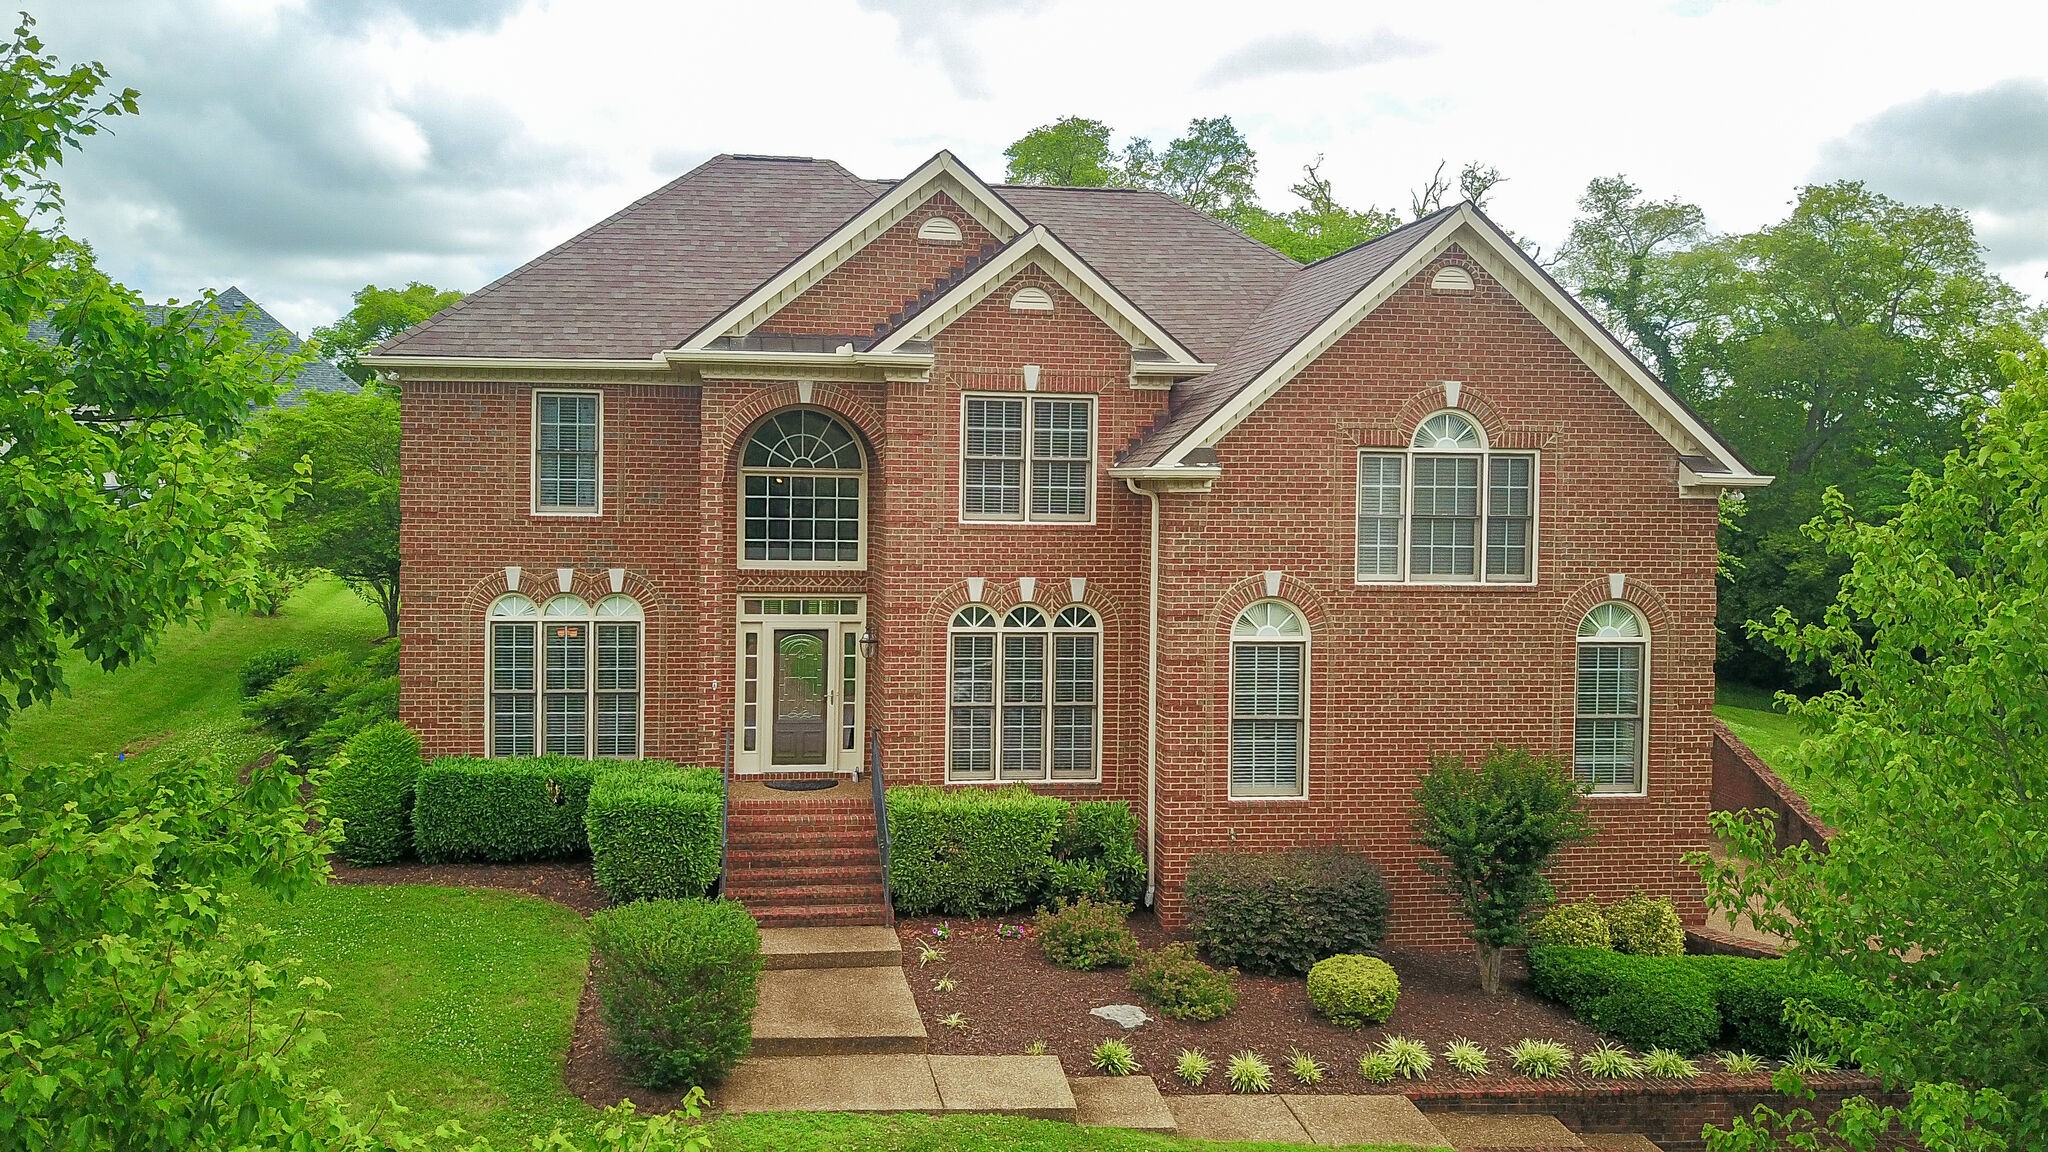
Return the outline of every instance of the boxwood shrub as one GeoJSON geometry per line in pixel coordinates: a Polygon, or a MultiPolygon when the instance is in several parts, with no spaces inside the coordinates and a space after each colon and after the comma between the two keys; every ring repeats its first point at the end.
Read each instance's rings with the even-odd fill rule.
{"type": "Polygon", "coordinates": [[[1809,1000],[1831,1015],[1855,1020],[1862,1012],[1850,990],[1826,981],[1793,976],[1783,961],[1716,956],[1636,957],[1604,949],[1538,947],[1528,953],[1532,979],[1536,992],[1563,1004],[1589,1026],[1636,1048],[1665,1047],[1690,1053],[1715,1045],[1776,1057],[1785,1055],[1803,1038],[1784,1016],[1787,1000],[1809,1000]]]}
{"type": "Polygon", "coordinates": [[[351,736],[333,761],[322,791],[330,815],[342,823],[342,840],[338,851],[343,858],[359,866],[394,862],[412,851],[412,813],[416,781],[422,769],[421,746],[418,736],[398,721],[384,721],[351,736]]]}
{"type": "Polygon", "coordinates": [[[1082,801],[1071,804],[1054,840],[1046,888],[1040,902],[1047,906],[1080,899],[1136,905],[1142,895],[1147,875],[1135,815],[1126,801],[1082,801]]]}
{"type": "Polygon", "coordinates": [[[652,1088],[709,1084],[726,1076],[748,1052],[762,962],[758,924],[739,903],[721,900],[648,900],[598,911],[588,924],[597,960],[593,975],[611,1047],[635,1079],[652,1088]]]}
{"type": "Polygon", "coordinates": [[[1307,996],[1312,1006],[1332,1022],[1352,1027],[1385,1023],[1396,1007],[1400,988],[1398,976],[1394,969],[1382,959],[1356,954],[1341,954],[1321,959],[1310,969],[1307,980],[1307,996]]]}
{"type": "Polygon", "coordinates": [[[1184,891],[1194,939],[1213,962],[1259,974],[1306,974],[1319,959],[1343,953],[1376,953],[1388,927],[1389,898],[1378,869],[1362,855],[1336,847],[1264,853],[1222,853],[1199,855],[1191,861],[1184,891]]]}
{"type": "Polygon", "coordinates": [[[578,857],[587,853],[586,806],[596,765],[588,760],[551,756],[495,759],[442,757],[424,766],[415,789],[414,842],[419,858],[429,861],[485,861],[510,862],[578,857]]]}
{"type": "Polygon", "coordinates": [[[661,761],[629,761],[601,764],[589,792],[584,820],[596,883],[612,901],[704,896],[718,879],[721,863],[722,776],[717,769],[682,767],[661,761]]]}
{"type": "Polygon", "coordinates": [[[1690,958],[1714,984],[1724,1047],[1780,1058],[1812,1040],[1787,1019],[1787,1004],[1804,999],[1832,1017],[1858,1021],[1864,1015],[1852,992],[1844,985],[1822,978],[1795,975],[1785,961],[1703,956],[1690,958]]]}
{"type": "Polygon", "coordinates": [[[1050,873],[1053,842],[1068,814],[1068,801],[1039,795],[1021,787],[946,789],[935,786],[909,786],[890,789],[886,798],[891,841],[890,877],[896,909],[904,915],[942,914],[972,916],[1006,912],[1035,903],[1050,873]]]}

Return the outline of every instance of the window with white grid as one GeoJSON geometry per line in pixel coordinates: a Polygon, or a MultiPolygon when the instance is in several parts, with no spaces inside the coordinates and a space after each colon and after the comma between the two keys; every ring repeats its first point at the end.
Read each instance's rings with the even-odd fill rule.
{"type": "Polygon", "coordinates": [[[741,457],[742,563],[751,567],[858,567],[864,562],[863,525],[864,456],[855,435],[844,423],[821,409],[788,409],[767,419],[748,440],[741,457]]]}
{"type": "Polygon", "coordinates": [[[629,597],[614,594],[593,608],[577,596],[557,596],[542,607],[515,592],[493,603],[488,624],[488,747],[492,756],[547,754],[632,758],[641,755],[643,653],[641,608],[629,597]]]}
{"type": "Polygon", "coordinates": [[[1093,780],[1099,777],[1100,623],[1092,611],[1073,604],[1052,615],[1028,603],[1012,609],[1000,619],[983,605],[969,605],[955,614],[950,628],[948,754],[948,779],[957,782],[1072,780],[1093,780]]]}
{"type": "Polygon", "coordinates": [[[1091,519],[1095,464],[1094,426],[1095,401],[1088,397],[1020,397],[971,395],[963,397],[961,510],[963,519],[989,521],[1082,522],[1091,519]]]}
{"type": "Polygon", "coordinates": [[[1357,574],[1360,579],[1399,579],[1401,574],[1401,551],[1404,455],[1385,453],[1360,453],[1357,495],[1357,574]]]}
{"type": "Polygon", "coordinates": [[[1491,451],[1478,425],[1458,412],[1436,412],[1418,426],[1407,451],[1364,450],[1359,453],[1356,498],[1356,579],[1361,582],[1530,582],[1534,574],[1536,458],[1533,454],[1491,451]]]}
{"type": "Polygon", "coordinates": [[[1647,632],[1638,613],[1624,603],[1610,602],[1596,606],[1582,621],[1578,631],[1573,762],[1575,775],[1594,793],[1635,794],[1643,791],[1647,711],[1647,632]]]}
{"type": "Polygon", "coordinates": [[[534,396],[535,414],[534,449],[534,502],[536,511],[595,513],[599,507],[600,396],[592,392],[535,392],[534,396]]]}
{"type": "Polygon", "coordinates": [[[1307,630],[1297,610],[1284,602],[1269,600],[1253,604],[1234,621],[1231,642],[1229,790],[1232,797],[1289,797],[1305,795],[1306,695],[1307,630]]]}

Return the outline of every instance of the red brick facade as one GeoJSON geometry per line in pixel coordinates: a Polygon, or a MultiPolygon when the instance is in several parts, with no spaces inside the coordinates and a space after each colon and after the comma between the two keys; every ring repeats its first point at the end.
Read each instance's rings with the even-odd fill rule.
{"type": "MultiPolygon", "coordinates": [[[[1348,842],[1379,860],[1394,894],[1396,944],[1448,947],[1460,938],[1456,923],[1419,870],[1407,823],[1413,784],[1433,754],[1475,755],[1503,742],[1571,755],[1576,624],[1617,575],[1650,628],[1650,749],[1646,797],[1594,799],[1602,836],[1573,854],[1559,876],[1572,894],[1668,893],[1696,920],[1697,885],[1678,860],[1707,837],[1716,504],[1679,496],[1677,452],[1471,258],[1451,248],[1217,443],[1223,473],[1211,492],[1161,497],[1157,874],[1161,914],[1174,920],[1187,861],[1196,851],[1348,842]],[[1353,580],[1357,450],[1405,446],[1418,420],[1445,405],[1444,379],[1463,383],[1459,403],[1495,445],[1538,452],[1537,578],[1532,585],[1372,586],[1353,580]],[[1269,571],[1311,628],[1305,798],[1227,799],[1229,626],[1240,609],[1265,596],[1269,571]],[[1475,292],[1432,292],[1431,270],[1452,260],[1475,273],[1475,292]]],[[[669,382],[607,383],[595,372],[557,384],[538,374],[483,381],[408,378],[404,384],[403,715],[434,755],[485,751],[485,612],[516,566],[521,590],[544,601],[569,569],[572,588],[593,602],[612,590],[612,569],[646,612],[644,754],[718,764],[736,720],[736,608],[744,595],[862,596],[880,650],[865,666],[866,724],[879,730],[890,782],[945,782],[948,621],[979,581],[982,602],[999,612],[1019,602],[1025,577],[1048,611],[1069,603],[1074,587],[1102,621],[1101,783],[1042,785],[1062,795],[1123,797],[1145,812],[1149,503],[1108,474],[1116,452],[1163,416],[1168,393],[1132,385],[1132,347],[1042,268],[1028,265],[934,338],[928,380],[723,378],[713,369],[669,382]],[[766,416],[801,404],[833,412],[858,434],[867,457],[865,570],[759,569],[739,563],[739,447],[766,416]],[[1096,460],[1092,524],[969,524],[960,518],[962,393],[1024,393],[1026,365],[1037,365],[1037,393],[1094,397],[1096,460]],[[589,388],[602,392],[602,510],[598,516],[539,516],[530,511],[534,389],[589,388]],[[1011,311],[1009,298],[1027,284],[1052,296],[1053,312],[1011,311]]],[[[995,237],[944,198],[902,220],[760,327],[760,332],[862,333],[995,237]],[[915,237],[933,209],[956,221],[966,238],[941,250],[915,237]]]]}

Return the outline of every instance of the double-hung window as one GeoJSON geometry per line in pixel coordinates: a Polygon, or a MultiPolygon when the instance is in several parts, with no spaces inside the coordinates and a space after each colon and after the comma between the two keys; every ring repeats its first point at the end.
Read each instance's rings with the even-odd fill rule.
{"type": "Polygon", "coordinates": [[[1252,604],[1233,623],[1230,647],[1230,706],[1229,795],[1234,798],[1297,797],[1305,794],[1307,628],[1296,610],[1282,601],[1268,600],[1252,604]]]}
{"type": "Polygon", "coordinates": [[[1573,766],[1576,777],[1595,793],[1640,794],[1644,789],[1644,764],[1647,748],[1647,631],[1640,616],[1626,604],[1611,601],[1595,606],[1580,622],[1577,638],[1573,766]]]}
{"type": "Polygon", "coordinates": [[[543,608],[516,592],[500,598],[491,606],[487,628],[488,730],[487,746],[492,756],[525,756],[543,753],[582,757],[638,757],[641,747],[643,615],[638,603],[623,595],[606,596],[594,609],[576,596],[555,596],[543,608]]]}
{"type": "Polygon", "coordinates": [[[600,505],[600,450],[601,396],[594,392],[544,392],[534,392],[534,511],[542,513],[598,513],[600,505]]]}
{"type": "Polygon", "coordinates": [[[1407,452],[1362,450],[1359,454],[1356,497],[1356,580],[1364,581],[1528,583],[1533,577],[1535,458],[1532,454],[1489,451],[1478,427],[1463,415],[1447,411],[1434,414],[1418,427],[1407,452]]]}
{"type": "Polygon", "coordinates": [[[1052,616],[1028,603],[1010,610],[1000,621],[988,608],[972,604],[957,612],[950,628],[948,779],[955,782],[1092,780],[1098,777],[1101,625],[1092,610],[1072,604],[1052,616]]]}
{"type": "Polygon", "coordinates": [[[1091,518],[1094,481],[1094,399],[1074,396],[1002,396],[970,395],[963,398],[961,507],[963,520],[980,521],[1082,522],[1091,518]]]}

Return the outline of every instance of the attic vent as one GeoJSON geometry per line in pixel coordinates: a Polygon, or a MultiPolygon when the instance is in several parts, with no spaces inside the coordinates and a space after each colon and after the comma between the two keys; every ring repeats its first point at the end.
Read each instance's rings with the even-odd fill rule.
{"type": "Polygon", "coordinates": [[[1052,299],[1045,290],[1035,287],[1026,287],[1018,290],[1011,298],[1010,307],[1012,311],[1043,312],[1052,312],[1054,308],[1052,299]]]}
{"type": "Polygon", "coordinates": [[[1461,266],[1449,265],[1437,271],[1432,280],[1431,286],[1434,291],[1468,293],[1474,290],[1474,281],[1470,272],[1461,266]]]}
{"type": "Polygon", "coordinates": [[[935,243],[960,243],[963,238],[961,230],[955,222],[943,216],[935,216],[923,222],[918,231],[919,240],[935,243]]]}

